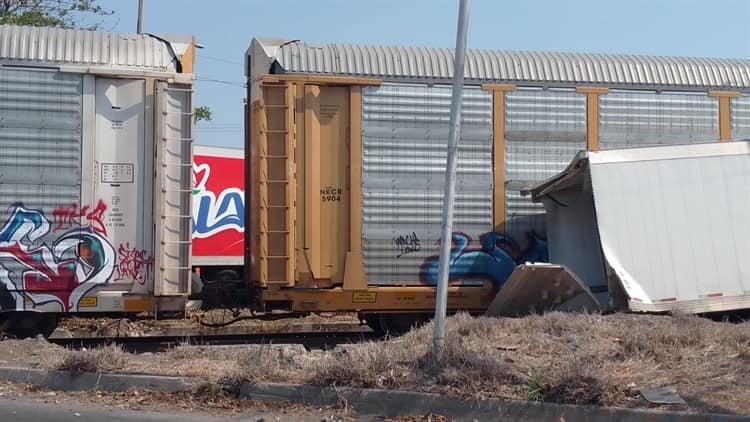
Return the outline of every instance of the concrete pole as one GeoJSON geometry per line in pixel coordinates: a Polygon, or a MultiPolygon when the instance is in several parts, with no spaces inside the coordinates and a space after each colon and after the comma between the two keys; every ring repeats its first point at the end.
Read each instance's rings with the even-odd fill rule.
{"type": "Polygon", "coordinates": [[[440,250],[439,271],[434,322],[433,351],[433,356],[438,363],[442,360],[447,302],[447,295],[450,266],[450,253],[452,245],[452,231],[455,194],[457,149],[460,135],[462,97],[464,77],[464,67],[467,39],[469,7],[469,0],[460,0],[453,78],[451,108],[444,194],[442,216],[442,233],[440,250]]]}
{"type": "Polygon", "coordinates": [[[137,25],[137,34],[142,34],[143,32],[143,27],[144,5],[144,0],[139,0],[138,12],[137,25]]]}

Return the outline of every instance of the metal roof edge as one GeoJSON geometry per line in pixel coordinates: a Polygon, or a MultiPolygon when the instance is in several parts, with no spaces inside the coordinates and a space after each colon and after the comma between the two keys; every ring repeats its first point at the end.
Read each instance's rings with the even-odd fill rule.
{"type": "Polygon", "coordinates": [[[588,160],[590,151],[579,151],[564,170],[531,188],[522,190],[520,195],[525,196],[531,195],[533,201],[538,201],[547,194],[555,191],[564,186],[567,187],[566,183],[588,169],[589,164],[588,160]]]}
{"type": "MultiPolygon", "coordinates": [[[[722,58],[636,55],[632,54],[573,53],[477,49],[467,51],[466,82],[505,83],[551,86],[603,86],[627,89],[724,89],[750,92],[750,60],[742,58],[722,58]]],[[[254,38],[253,42],[258,44],[270,61],[278,63],[279,71],[290,74],[331,75],[366,77],[375,77],[385,81],[417,80],[422,81],[449,81],[452,75],[453,50],[448,48],[406,47],[353,44],[313,44],[298,40],[287,40],[254,38]]],[[[272,65],[265,72],[270,73],[272,65]]]]}
{"type": "Polygon", "coordinates": [[[165,74],[178,74],[177,64],[180,58],[189,48],[193,37],[182,35],[127,34],[101,31],[6,25],[0,25],[0,62],[5,64],[50,67],[69,65],[97,68],[132,69],[161,72],[165,74]]]}

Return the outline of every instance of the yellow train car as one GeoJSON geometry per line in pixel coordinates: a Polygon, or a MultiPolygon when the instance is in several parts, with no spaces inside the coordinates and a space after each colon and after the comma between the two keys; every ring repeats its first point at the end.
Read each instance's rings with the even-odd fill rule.
{"type": "MultiPolygon", "coordinates": [[[[299,311],[358,311],[381,328],[431,312],[434,306],[442,198],[451,91],[452,49],[325,44],[321,46],[300,41],[254,39],[246,53],[247,102],[246,109],[246,278],[259,289],[258,299],[263,308],[299,311]]],[[[750,137],[750,60],[474,50],[467,53],[458,164],[457,193],[448,301],[450,311],[483,312],[518,263],[547,260],[543,208],[520,195],[521,189],[540,182],[562,170],[578,151],[714,141],[723,142],[750,137]]],[[[606,291],[606,286],[593,286],[592,291],[606,291]]]]}

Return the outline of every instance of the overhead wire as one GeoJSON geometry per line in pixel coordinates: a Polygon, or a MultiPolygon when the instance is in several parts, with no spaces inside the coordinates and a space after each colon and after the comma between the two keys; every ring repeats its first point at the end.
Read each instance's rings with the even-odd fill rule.
{"type": "Polygon", "coordinates": [[[217,79],[205,77],[200,75],[196,75],[196,81],[210,82],[229,85],[234,86],[236,86],[244,88],[246,87],[246,83],[242,83],[234,81],[230,81],[217,79]]]}
{"type": "Polygon", "coordinates": [[[243,63],[226,59],[211,56],[200,54],[196,54],[197,57],[206,58],[204,59],[212,60],[225,63],[239,65],[243,65],[243,63]]]}

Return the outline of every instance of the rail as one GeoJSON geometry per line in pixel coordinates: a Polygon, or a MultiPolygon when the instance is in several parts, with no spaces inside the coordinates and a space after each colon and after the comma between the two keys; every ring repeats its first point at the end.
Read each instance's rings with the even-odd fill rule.
{"type": "Polygon", "coordinates": [[[239,334],[204,334],[196,333],[195,335],[167,336],[103,337],[55,338],[47,339],[52,343],[62,346],[77,349],[99,347],[113,344],[121,346],[124,350],[135,353],[154,352],[165,351],[180,345],[209,346],[251,345],[266,344],[300,344],[309,349],[329,349],[338,345],[378,339],[378,335],[373,332],[363,331],[351,331],[349,332],[295,332],[273,333],[239,334]]]}

